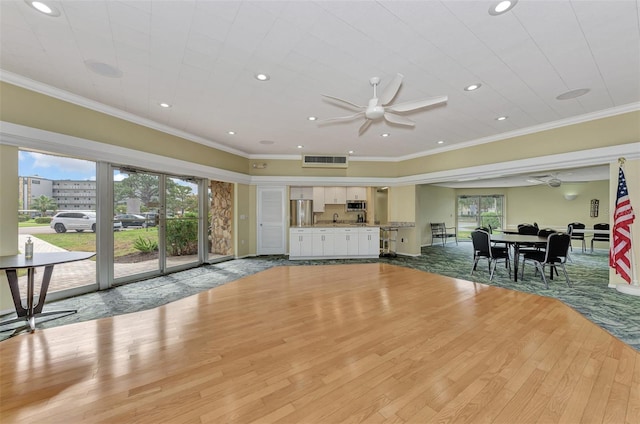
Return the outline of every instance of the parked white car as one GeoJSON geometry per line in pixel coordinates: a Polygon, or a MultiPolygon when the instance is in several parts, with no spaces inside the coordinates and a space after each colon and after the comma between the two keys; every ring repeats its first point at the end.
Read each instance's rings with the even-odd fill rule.
{"type": "Polygon", "coordinates": [[[86,212],[75,211],[71,212],[58,212],[52,219],[50,226],[52,228],[58,233],[64,233],[69,230],[74,230],[78,232],[82,232],[86,230],[96,232],[96,216],[95,212],[86,212]]]}
{"type": "MultiPolygon", "coordinates": [[[[50,226],[52,228],[58,233],[64,233],[69,230],[74,230],[78,232],[89,231],[96,232],[96,213],[92,211],[66,211],[57,213],[52,219],[50,226]]],[[[114,231],[121,231],[124,225],[119,221],[114,221],[113,226],[114,231]]]]}

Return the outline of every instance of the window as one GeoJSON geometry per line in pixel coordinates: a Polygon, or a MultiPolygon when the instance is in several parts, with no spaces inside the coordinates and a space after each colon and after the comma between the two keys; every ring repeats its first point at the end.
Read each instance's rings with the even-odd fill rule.
{"type": "Polygon", "coordinates": [[[504,220],[504,195],[479,195],[471,196],[463,195],[458,197],[457,207],[458,221],[458,235],[461,239],[469,235],[475,228],[480,227],[502,228],[504,220]]]}

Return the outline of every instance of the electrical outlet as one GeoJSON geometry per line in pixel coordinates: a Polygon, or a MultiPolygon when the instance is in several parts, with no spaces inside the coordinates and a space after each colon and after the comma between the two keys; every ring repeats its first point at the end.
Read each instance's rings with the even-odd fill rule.
{"type": "Polygon", "coordinates": [[[404,238],[401,238],[401,242],[404,243],[404,238]]]}
{"type": "Polygon", "coordinates": [[[245,244],[245,240],[241,240],[241,244],[244,245],[245,244]]]}

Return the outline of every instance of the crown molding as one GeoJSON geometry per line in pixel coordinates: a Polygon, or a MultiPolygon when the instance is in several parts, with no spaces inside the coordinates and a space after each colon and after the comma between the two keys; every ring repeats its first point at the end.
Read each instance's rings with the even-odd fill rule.
{"type": "Polygon", "coordinates": [[[68,92],[24,77],[5,70],[0,69],[0,80],[11,84],[70,103],[111,116],[124,120],[171,135],[214,148],[229,153],[243,157],[248,158],[247,153],[181,130],[176,129],[171,127],[121,110],[68,92]]]}

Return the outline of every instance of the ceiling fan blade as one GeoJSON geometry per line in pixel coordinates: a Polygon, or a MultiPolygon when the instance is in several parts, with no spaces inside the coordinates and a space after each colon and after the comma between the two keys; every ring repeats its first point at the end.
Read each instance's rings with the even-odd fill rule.
{"type": "Polygon", "coordinates": [[[362,126],[360,127],[359,131],[359,135],[362,135],[368,128],[371,125],[372,121],[373,120],[366,119],[362,126]]]}
{"type": "Polygon", "coordinates": [[[386,112],[384,115],[384,119],[389,122],[395,124],[409,126],[415,126],[415,122],[412,121],[404,117],[396,115],[386,112]]]}
{"type": "Polygon", "coordinates": [[[337,117],[324,119],[317,121],[320,123],[326,122],[345,121],[351,120],[360,117],[364,115],[364,111],[362,111],[355,114],[347,116],[337,117]]]}
{"type": "Polygon", "coordinates": [[[413,101],[402,103],[388,107],[387,110],[393,112],[406,112],[422,108],[429,106],[447,102],[448,98],[447,96],[437,96],[425,100],[413,101]]]}
{"type": "Polygon", "coordinates": [[[327,98],[338,102],[351,109],[360,110],[366,109],[365,108],[365,107],[357,105],[353,103],[343,99],[338,98],[333,96],[325,95],[323,94],[322,96],[327,98]]]}
{"type": "Polygon", "coordinates": [[[379,99],[380,99],[379,104],[384,105],[388,104],[393,100],[397,93],[401,85],[404,76],[402,74],[398,73],[395,77],[385,88],[382,94],[379,99]]]}

